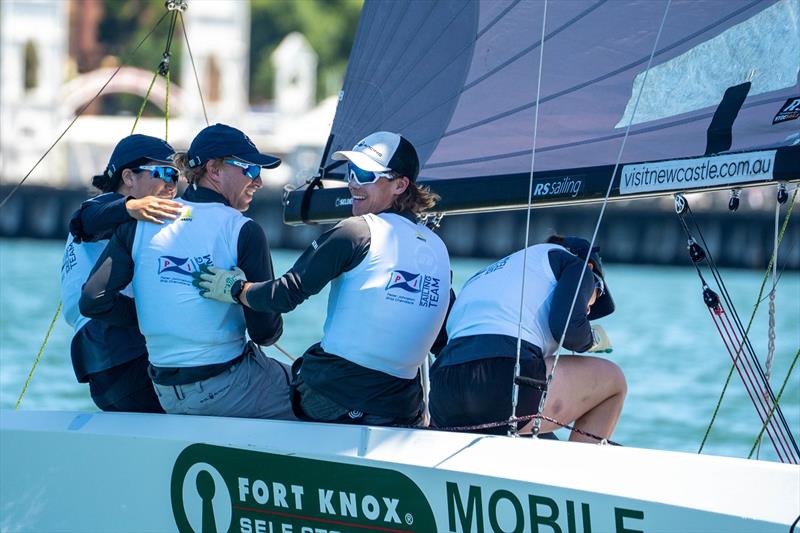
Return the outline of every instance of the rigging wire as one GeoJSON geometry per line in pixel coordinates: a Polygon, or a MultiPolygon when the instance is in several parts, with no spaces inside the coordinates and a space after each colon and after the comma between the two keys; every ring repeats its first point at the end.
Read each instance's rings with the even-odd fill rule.
{"type": "Polygon", "coordinates": [[[121,60],[119,65],[90,101],[82,106],[68,125],[22,179],[6,196],[0,203],[0,208],[2,208],[28,178],[32,173],[64,136],[79,118],[102,93],[122,68],[133,55],[155,31],[169,12],[165,12],[159,19],[154,26],[137,45],[134,49],[121,60]]]}
{"type": "MultiPolygon", "coordinates": [[[[523,251],[523,261],[516,343],[516,356],[514,370],[514,378],[512,388],[512,411],[509,420],[509,435],[518,436],[518,426],[511,421],[516,418],[518,403],[519,390],[520,386],[518,382],[521,372],[520,362],[521,356],[521,345],[522,325],[525,294],[525,286],[527,270],[527,257],[530,235],[533,184],[539,113],[539,105],[535,108],[532,142],[530,174],[526,218],[525,244],[523,251]]],[[[547,0],[545,0],[543,6],[541,41],[539,53],[539,60],[536,97],[537,103],[540,96],[543,61],[545,29],[547,18],[547,0]]],[[[533,435],[538,436],[541,423],[541,418],[534,419],[533,435]]]]}
{"type": "Polygon", "coordinates": [[[763,434],[776,409],[778,408],[780,400],[791,375],[797,362],[800,357],[800,349],[798,349],[788,370],[777,396],[775,402],[770,410],[767,420],[763,425],[754,443],[748,456],[749,460],[756,449],[760,445],[763,434]]]}
{"type": "MultiPolygon", "coordinates": [[[[620,164],[628,136],[643,92],[646,85],[650,69],[671,5],[672,0],[667,0],[664,12],[647,64],[631,115],[625,131],[617,158],[611,174],[606,192],[591,239],[589,250],[593,248],[609,199],[616,174],[620,164]]],[[[541,415],[544,411],[546,404],[549,386],[554,376],[569,323],[573,314],[578,295],[588,264],[590,253],[587,253],[565,323],[562,333],[553,356],[554,357],[552,369],[546,379],[547,385],[542,393],[539,404],[537,414],[541,415]]]]}
{"type": "MultiPolygon", "coordinates": [[[[743,349],[746,342],[749,349],[755,358],[755,354],[747,336],[751,327],[757,311],[760,304],[763,300],[764,289],[769,278],[770,272],[774,270],[774,266],[777,261],[777,254],[780,244],[783,239],[796,201],[799,188],[795,188],[794,193],[790,202],[779,233],[777,237],[777,245],[775,246],[766,271],[754,306],[747,327],[742,330],[744,341],[739,347],[739,351],[743,349]]],[[[737,369],[736,362],[736,358],[734,358],[733,364],[729,372],[709,423],[697,453],[701,453],[707,441],[716,418],[734,370],[737,369]]],[[[766,402],[773,401],[773,409],[777,409],[779,420],[785,428],[788,434],[788,438],[794,446],[794,450],[799,453],[795,442],[788,425],[785,420],[778,406],[767,381],[765,380],[767,391],[770,396],[764,400],[766,402]]],[[[707,251],[707,246],[696,220],[692,217],[693,222],[697,228],[700,237],[707,251]]],[[[713,273],[717,269],[709,252],[710,266],[713,273]]],[[[722,284],[721,288],[728,301],[727,292],[722,284]]],[[[770,415],[767,420],[762,419],[765,425],[773,418],[770,415]]],[[[760,365],[757,358],[755,359],[756,367],[760,370],[760,365]]],[[[681,216],[681,221],[688,233],[688,228],[681,216]]],[[[762,379],[766,377],[761,371],[762,379]]],[[[691,209],[687,210],[691,215],[691,209]]]]}
{"type": "Polygon", "coordinates": [[[200,83],[193,55],[191,49],[182,12],[179,12],[179,16],[181,21],[181,26],[183,34],[193,71],[195,80],[197,85],[205,122],[207,126],[210,124],[208,118],[200,83]]]}
{"type": "MultiPolygon", "coordinates": [[[[170,11],[166,11],[150,31],[124,59],[94,97],[80,109],[72,121],[23,179],[0,204],[1,208],[5,203],[16,191],[44,158],[61,139],[83,113],[100,95],[130,58],[155,31],[170,11]]],[[[24,397],[41,358],[62,308],[63,301],[59,301],[58,307],[51,320],[50,325],[27,377],[14,408],[18,410],[24,397]]],[[[173,17],[168,36],[167,43],[161,65],[159,65],[159,69],[163,68],[165,61],[167,66],[166,74],[169,81],[168,59],[171,42],[175,27],[175,12],[173,17]]],[[[159,70],[157,70],[153,78],[135,119],[131,134],[133,134],[147,103],[159,70]]],[[[167,80],[167,107],[165,119],[168,123],[168,92],[169,84],[167,80]]]]}

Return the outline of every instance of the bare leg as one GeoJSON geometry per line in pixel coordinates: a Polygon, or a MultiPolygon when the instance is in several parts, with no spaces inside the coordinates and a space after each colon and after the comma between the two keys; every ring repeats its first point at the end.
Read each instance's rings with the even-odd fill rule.
{"type": "MultiPolygon", "coordinates": [[[[553,380],[550,385],[547,400],[543,414],[565,424],[575,422],[574,427],[609,439],[619,419],[627,390],[627,385],[623,374],[617,365],[608,360],[590,356],[566,356],[560,356],[553,380]]],[[[595,439],[571,432],[570,441],[597,443],[595,439]]],[[[560,427],[555,424],[543,420],[541,427],[542,432],[552,431],[560,427]]],[[[549,356],[545,360],[548,374],[551,372],[554,358],[549,356]]],[[[530,424],[524,429],[529,430],[530,424]]]]}

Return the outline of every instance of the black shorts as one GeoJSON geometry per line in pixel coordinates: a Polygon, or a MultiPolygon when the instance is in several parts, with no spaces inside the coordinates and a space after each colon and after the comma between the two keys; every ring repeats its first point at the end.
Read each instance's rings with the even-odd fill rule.
{"type": "MultiPolygon", "coordinates": [[[[494,422],[506,421],[511,415],[515,358],[498,357],[439,367],[432,369],[430,399],[431,427],[445,428],[477,425],[494,422]]],[[[517,416],[531,415],[537,412],[542,391],[528,386],[520,386],[517,410],[517,416]]],[[[521,360],[521,375],[539,380],[546,379],[546,367],[543,359],[539,357],[521,360]]],[[[497,427],[469,430],[465,432],[500,435],[506,435],[509,427],[505,424],[497,427]]]]}

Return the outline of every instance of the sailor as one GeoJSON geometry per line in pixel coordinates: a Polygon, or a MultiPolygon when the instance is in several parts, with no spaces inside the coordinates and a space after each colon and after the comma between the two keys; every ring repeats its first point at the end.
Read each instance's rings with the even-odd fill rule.
{"type": "Polygon", "coordinates": [[[176,155],[176,164],[183,168],[190,184],[181,199],[183,206],[178,218],[165,224],[129,223],[118,227],[83,290],[80,306],[86,316],[130,324],[137,316],[149,350],[150,372],[160,402],[167,413],[263,418],[293,419],[289,396],[289,367],[263,355],[257,344],[273,344],[282,333],[282,319],[278,313],[205,302],[192,286],[192,274],[203,265],[217,265],[232,268],[253,280],[270,281],[274,276],[266,235],[258,224],[243,215],[262,183],[261,168],[276,168],[281,159],[261,153],[243,131],[218,123],[204,129],[193,139],[187,154],[176,155]],[[132,281],[135,302],[120,291],[132,281]],[[253,341],[247,343],[245,330],[253,341]]]}
{"type": "Polygon", "coordinates": [[[412,144],[400,134],[381,131],[368,136],[356,144],[352,151],[335,152],[332,159],[346,161],[353,216],[344,220],[312,242],[288,272],[273,282],[252,283],[237,273],[213,269],[196,277],[203,296],[226,302],[236,302],[261,311],[287,312],[331,283],[322,341],[311,346],[294,366],[295,374],[293,399],[298,417],[311,420],[379,425],[418,425],[424,408],[419,369],[444,323],[450,297],[450,268],[448,252],[441,239],[417,220],[417,215],[433,206],[438,199],[428,188],[416,185],[420,162],[412,144]]]}
{"type": "MultiPolygon", "coordinates": [[[[563,348],[579,352],[605,352],[611,349],[610,341],[600,326],[592,326],[589,322],[614,312],[614,304],[606,284],[599,251],[583,238],[552,236],[548,241],[517,252],[479,271],[467,281],[451,311],[447,325],[449,341],[431,368],[430,404],[432,425],[440,427],[469,426],[507,420],[512,412],[512,391],[519,335],[521,376],[538,380],[542,386],[553,367],[554,353],[563,334],[563,348]],[[524,268],[524,297],[520,303],[524,268]]],[[[624,376],[617,365],[600,357],[561,355],[549,389],[543,414],[565,424],[575,422],[575,428],[609,439],[618,421],[627,389],[624,376]]],[[[541,393],[536,387],[523,385],[519,390],[517,416],[537,414],[541,393]]],[[[504,434],[508,426],[476,430],[481,433],[504,434]]],[[[558,429],[557,425],[545,420],[541,425],[542,433],[558,429]]],[[[569,440],[598,442],[573,431],[569,440]]],[[[530,423],[519,430],[523,432],[530,430],[530,423]]]]}
{"type": "MultiPolygon", "coordinates": [[[[82,383],[88,382],[91,397],[99,409],[109,411],[163,412],[147,373],[148,358],[144,339],[135,323],[129,326],[117,326],[105,321],[90,319],[80,314],[78,307],[81,289],[114,230],[118,225],[136,218],[157,223],[175,217],[180,204],[173,202],[179,173],[172,163],[174,149],[164,140],[145,135],[129,135],[116,144],[104,173],[93,177],[92,185],[104,193],[84,202],[72,216],[61,271],[61,292],[65,319],[75,332],[71,344],[71,359],[77,380],[82,383]]],[[[125,292],[131,294],[129,287],[125,292]]]]}

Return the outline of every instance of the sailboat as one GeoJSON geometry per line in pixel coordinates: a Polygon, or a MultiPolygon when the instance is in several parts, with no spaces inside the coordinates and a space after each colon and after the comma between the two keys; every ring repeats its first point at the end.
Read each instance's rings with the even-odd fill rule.
{"type": "MultiPolygon", "coordinates": [[[[708,253],[691,224],[691,209],[682,193],[732,189],[731,207],[741,188],[770,186],[786,195],[800,178],[800,55],[800,0],[587,0],[563,1],[477,0],[401,1],[366,0],[329,141],[318,174],[303,188],[286,192],[284,219],[289,224],[332,222],[350,215],[350,198],[345,188],[328,186],[342,172],[328,156],[375,130],[400,131],[416,145],[422,164],[420,179],[443,197],[430,222],[450,214],[612,201],[671,195],[693,239],[698,266],[708,253]]],[[[782,450],[781,463],[613,446],[416,429],[129,413],[3,412],[0,418],[0,528],[4,531],[239,531],[247,533],[398,532],[580,532],[793,531],[800,518],[800,469],[795,441],[769,386],[755,382],[767,442],[782,450]]],[[[708,286],[711,319],[726,300],[708,286]]],[[[745,351],[746,337],[740,336],[732,349],[735,361],[745,351]]]]}

